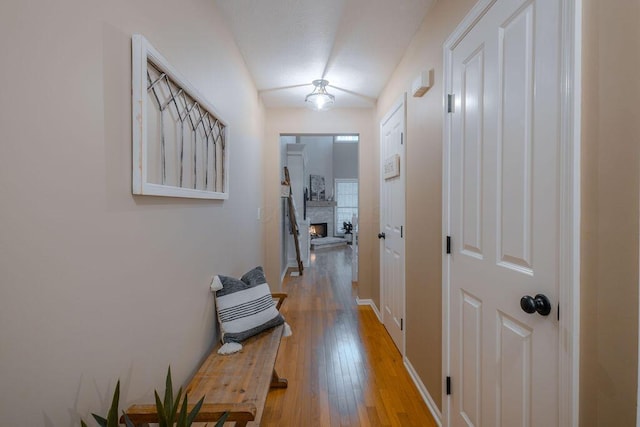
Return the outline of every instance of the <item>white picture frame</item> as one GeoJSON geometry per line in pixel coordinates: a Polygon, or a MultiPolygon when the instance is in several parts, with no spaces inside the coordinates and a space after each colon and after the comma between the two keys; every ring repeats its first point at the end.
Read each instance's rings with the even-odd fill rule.
{"type": "Polygon", "coordinates": [[[223,200],[229,198],[229,126],[211,104],[140,34],[133,34],[132,39],[132,194],[139,195],[223,200]],[[153,90],[155,86],[149,84],[151,72],[157,73],[165,86],[167,97],[175,100],[164,102],[165,106],[173,102],[174,113],[160,107],[161,101],[153,90]],[[172,145],[181,147],[179,155],[167,156],[165,132],[164,116],[172,127],[167,136],[180,140],[172,145]],[[191,130],[191,139],[185,143],[184,135],[191,130]],[[189,145],[190,151],[186,157],[183,150],[189,145]],[[157,117],[161,117],[159,127],[157,117]],[[162,165],[157,165],[160,157],[162,165]],[[184,110],[180,113],[179,104],[184,110]],[[176,130],[182,125],[181,131],[176,130]]]}
{"type": "Polygon", "coordinates": [[[400,176],[400,156],[397,154],[395,154],[385,159],[383,167],[383,176],[385,180],[388,180],[400,176]]]}

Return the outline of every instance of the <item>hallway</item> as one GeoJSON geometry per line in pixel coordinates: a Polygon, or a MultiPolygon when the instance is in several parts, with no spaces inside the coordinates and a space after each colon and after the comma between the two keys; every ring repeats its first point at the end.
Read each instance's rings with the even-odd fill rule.
{"type": "Polygon", "coordinates": [[[302,277],[287,277],[282,288],[290,297],[285,301],[282,311],[293,330],[293,336],[283,339],[276,364],[277,371],[289,381],[289,389],[270,391],[261,425],[294,427],[311,426],[411,426],[428,427],[436,425],[420,395],[405,369],[400,354],[369,306],[356,306],[351,281],[351,247],[315,251],[311,256],[311,264],[302,277]]]}

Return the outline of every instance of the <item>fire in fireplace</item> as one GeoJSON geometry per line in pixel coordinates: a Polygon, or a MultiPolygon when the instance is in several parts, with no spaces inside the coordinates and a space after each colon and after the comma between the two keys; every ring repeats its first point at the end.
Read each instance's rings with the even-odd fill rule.
{"type": "Polygon", "coordinates": [[[327,224],[326,222],[324,223],[319,223],[311,224],[310,227],[310,231],[309,229],[311,239],[323,237],[327,237],[327,224]]]}

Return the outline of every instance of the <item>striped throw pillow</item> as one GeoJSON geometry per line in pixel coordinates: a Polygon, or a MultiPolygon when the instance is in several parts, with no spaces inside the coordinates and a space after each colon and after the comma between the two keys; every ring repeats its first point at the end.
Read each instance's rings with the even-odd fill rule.
{"type": "MultiPolygon", "coordinates": [[[[276,308],[272,298],[270,288],[266,281],[262,267],[257,267],[244,275],[240,280],[222,275],[215,276],[212,286],[216,296],[216,308],[221,330],[221,338],[223,343],[239,343],[269,328],[284,324],[284,319],[276,308]]],[[[227,346],[223,353],[238,351],[242,346],[227,346]]]]}

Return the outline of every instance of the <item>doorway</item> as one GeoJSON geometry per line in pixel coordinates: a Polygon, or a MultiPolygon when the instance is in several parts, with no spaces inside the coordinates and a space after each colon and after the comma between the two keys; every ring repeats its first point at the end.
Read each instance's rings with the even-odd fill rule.
{"type": "Polygon", "coordinates": [[[380,221],[382,232],[377,236],[382,241],[380,252],[380,282],[382,317],[382,321],[388,332],[402,356],[405,356],[405,335],[404,328],[405,306],[405,251],[404,232],[406,197],[405,187],[406,179],[405,147],[404,143],[406,108],[406,102],[404,94],[402,99],[393,106],[380,122],[380,154],[382,174],[380,184],[380,221]]]}
{"type": "MultiPolygon", "coordinates": [[[[359,186],[359,160],[358,156],[359,134],[300,134],[292,135],[282,134],[280,140],[282,175],[285,165],[289,170],[292,191],[300,233],[299,240],[301,259],[305,266],[313,262],[315,251],[349,249],[352,268],[352,280],[357,282],[357,265],[359,186]]],[[[288,210],[283,202],[281,223],[282,231],[282,275],[286,274],[288,269],[297,265],[295,243],[289,227],[288,210]]]]}

